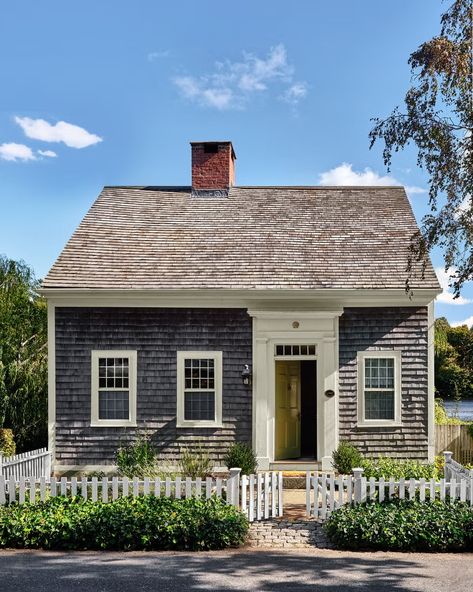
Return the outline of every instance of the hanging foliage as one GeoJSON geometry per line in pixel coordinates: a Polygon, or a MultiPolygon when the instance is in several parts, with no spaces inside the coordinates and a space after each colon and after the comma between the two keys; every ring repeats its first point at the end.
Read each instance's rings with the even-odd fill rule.
{"type": "Polygon", "coordinates": [[[11,428],[19,451],[46,445],[47,437],[47,308],[45,300],[37,294],[39,284],[32,271],[24,262],[17,262],[0,255],[0,428],[11,428]]]}

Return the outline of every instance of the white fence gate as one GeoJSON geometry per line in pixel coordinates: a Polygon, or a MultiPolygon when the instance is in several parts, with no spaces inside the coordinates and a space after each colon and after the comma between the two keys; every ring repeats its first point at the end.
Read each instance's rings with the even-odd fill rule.
{"type": "Polygon", "coordinates": [[[444,451],[445,462],[444,475],[446,480],[449,481],[453,478],[460,480],[464,479],[468,480],[473,477],[473,470],[467,469],[453,459],[453,454],[449,451],[444,451]]]}
{"type": "Polygon", "coordinates": [[[157,497],[172,497],[178,499],[194,497],[207,499],[214,495],[225,498],[228,503],[240,508],[247,516],[250,522],[276,517],[282,515],[282,473],[274,472],[240,477],[241,469],[231,469],[228,478],[217,478],[195,479],[178,477],[161,479],[145,479],[117,477],[99,479],[95,477],[68,478],[42,477],[38,478],[21,476],[17,478],[13,475],[8,478],[0,475],[0,505],[16,502],[20,503],[46,501],[49,497],[62,496],[81,496],[85,499],[107,502],[125,496],[153,495],[157,497]]]}
{"type": "Polygon", "coordinates": [[[35,450],[26,452],[16,455],[8,457],[4,457],[0,454],[0,476],[6,479],[13,479],[17,480],[23,477],[31,477],[38,478],[42,477],[49,478],[51,474],[51,453],[45,448],[35,450]]]}
{"type": "Polygon", "coordinates": [[[466,469],[451,459],[451,452],[445,452],[445,477],[437,481],[433,479],[402,479],[366,478],[362,475],[363,469],[359,468],[353,469],[353,475],[344,475],[336,476],[332,473],[324,473],[308,471],[306,477],[306,512],[308,516],[323,519],[327,518],[332,512],[343,505],[368,501],[382,501],[394,498],[413,500],[417,498],[422,502],[435,499],[446,500],[458,500],[467,502],[473,507],[473,472],[466,469]]]}

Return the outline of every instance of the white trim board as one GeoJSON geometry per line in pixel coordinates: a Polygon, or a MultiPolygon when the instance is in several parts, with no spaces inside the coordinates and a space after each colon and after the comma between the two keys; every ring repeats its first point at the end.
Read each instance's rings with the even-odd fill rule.
{"type": "Polygon", "coordinates": [[[400,306],[415,307],[429,304],[442,290],[422,289],[414,290],[412,297],[408,296],[404,289],[323,289],[310,290],[264,289],[244,290],[210,289],[146,290],[140,289],[96,289],[42,288],[39,293],[58,306],[137,307],[165,307],[244,308],[269,312],[276,306],[280,312],[295,309],[302,311],[316,308],[320,312],[330,312],[335,308],[341,309],[345,306],[400,306]]]}
{"type": "Polygon", "coordinates": [[[316,344],[317,355],[312,358],[317,360],[317,455],[325,470],[331,468],[331,455],[338,445],[338,318],[342,311],[338,310],[306,312],[302,315],[295,311],[261,311],[253,310],[249,312],[253,318],[253,445],[260,469],[268,470],[271,463],[279,461],[275,457],[275,345],[283,342],[289,344],[316,344]],[[328,397],[324,394],[330,390],[336,394],[332,397],[328,397]]]}
{"type": "Polygon", "coordinates": [[[48,449],[51,453],[51,462],[54,463],[55,455],[56,417],[56,374],[55,351],[55,305],[49,300],[47,309],[48,315],[47,321],[48,341],[48,449]]]}

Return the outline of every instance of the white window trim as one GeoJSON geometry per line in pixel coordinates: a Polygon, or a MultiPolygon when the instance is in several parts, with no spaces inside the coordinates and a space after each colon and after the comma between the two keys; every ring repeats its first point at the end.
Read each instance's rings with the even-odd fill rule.
{"type": "Polygon", "coordinates": [[[91,350],[91,427],[136,427],[136,404],[137,382],[137,352],[133,350],[91,350]],[[128,358],[129,364],[129,419],[99,419],[99,359],[104,357],[117,358],[128,358]]]}
{"type": "Polygon", "coordinates": [[[177,411],[176,424],[177,428],[184,428],[188,427],[201,428],[217,428],[223,426],[222,421],[222,351],[177,351],[177,411]],[[215,421],[203,420],[184,420],[184,394],[185,390],[184,373],[184,365],[185,359],[213,359],[215,366],[215,421]]]}
{"type": "Polygon", "coordinates": [[[357,357],[357,365],[358,387],[357,397],[358,415],[358,427],[391,427],[402,426],[401,417],[401,351],[395,350],[376,350],[371,351],[366,351],[358,352],[357,357]],[[394,359],[394,420],[373,420],[365,419],[365,402],[364,389],[365,381],[365,358],[389,358],[394,359]]]}

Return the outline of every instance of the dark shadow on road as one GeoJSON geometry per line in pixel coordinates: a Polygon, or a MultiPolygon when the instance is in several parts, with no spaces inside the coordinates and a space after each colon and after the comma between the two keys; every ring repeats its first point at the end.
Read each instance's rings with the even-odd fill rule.
{"type": "MultiPolygon", "coordinates": [[[[51,592],[57,590],[79,590],[83,592],[104,592],[141,591],[177,592],[209,590],[220,591],[250,590],[303,592],[318,590],[322,592],[365,591],[417,592],[422,591],[445,590],[445,586],[429,572],[429,562],[435,562],[435,556],[424,556],[421,561],[410,555],[403,556],[367,555],[330,552],[314,553],[254,550],[245,550],[236,552],[159,554],[115,553],[47,553],[39,551],[11,552],[0,552],[0,592],[20,591],[51,592]]],[[[456,592],[463,590],[455,586],[456,592]]]]}

